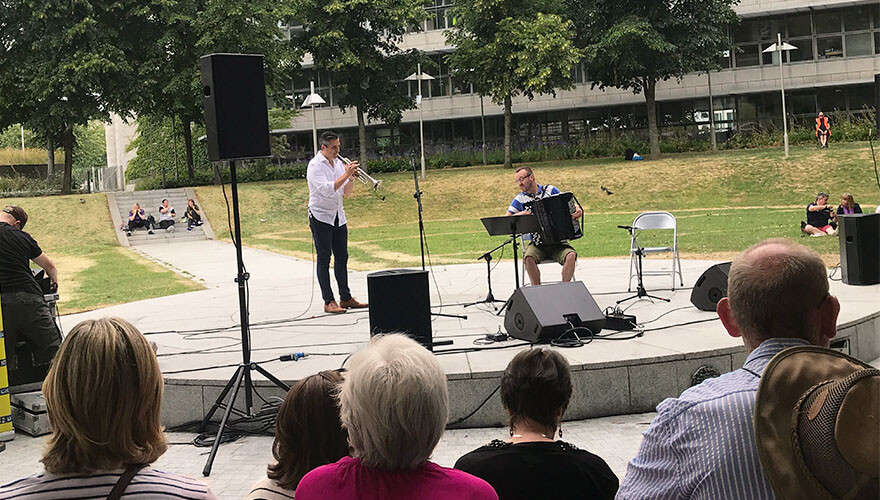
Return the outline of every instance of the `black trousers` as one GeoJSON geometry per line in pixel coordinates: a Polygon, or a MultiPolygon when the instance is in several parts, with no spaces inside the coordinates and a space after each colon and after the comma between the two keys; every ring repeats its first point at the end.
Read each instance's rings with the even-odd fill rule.
{"type": "Polygon", "coordinates": [[[52,358],[59,347],[62,339],[48,306],[42,295],[25,292],[8,292],[2,294],[2,313],[4,334],[6,338],[6,348],[7,362],[11,370],[17,369],[17,359],[15,355],[16,344],[19,340],[24,339],[33,346],[36,361],[42,363],[48,363],[52,358]]]}
{"type": "Polygon", "coordinates": [[[133,220],[129,220],[126,230],[129,232],[138,227],[143,227],[147,229],[152,229],[155,225],[154,218],[151,214],[147,219],[133,220]]]}
{"type": "Polygon", "coordinates": [[[310,215],[309,221],[317,256],[316,272],[324,303],[328,304],[335,300],[330,283],[329,266],[332,254],[334,258],[334,272],[339,292],[340,300],[345,301],[351,298],[347,277],[347,262],[348,258],[347,243],[347,225],[338,226],[338,216],[333,226],[319,221],[310,215]]]}

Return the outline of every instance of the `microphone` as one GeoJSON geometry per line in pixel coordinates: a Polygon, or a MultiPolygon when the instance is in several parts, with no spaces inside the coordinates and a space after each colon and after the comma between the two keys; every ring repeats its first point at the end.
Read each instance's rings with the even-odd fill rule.
{"type": "Polygon", "coordinates": [[[279,359],[281,361],[297,361],[300,359],[307,357],[307,354],[303,352],[297,352],[293,353],[280,356],[279,359]]]}
{"type": "Polygon", "coordinates": [[[631,230],[634,228],[632,226],[624,225],[618,225],[617,227],[622,229],[631,230]]]}

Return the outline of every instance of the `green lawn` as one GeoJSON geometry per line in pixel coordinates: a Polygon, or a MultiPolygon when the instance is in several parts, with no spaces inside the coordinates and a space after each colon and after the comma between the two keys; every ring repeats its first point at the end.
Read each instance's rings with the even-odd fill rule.
{"type": "Polygon", "coordinates": [[[104,194],[81,195],[0,199],[2,206],[14,204],[20,205],[28,211],[29,219],[26,229],[37,241],[43,250],[55,263],[59,270],[59,308],[62,314],[84,311],[115,304],[180,293],[202,288],[197,284],[118,246],[104,194]]]}
{"type": "MultiPolygon", "coordinates": [[[[769,237],[792,237],[821,253],[829,264],[837,263],[838,238],[801,238],[799,228],[806,206],[819,190],[829,191],[835,204],[844,190],[852,193],[865,209],[873,209],[879,199],[868,143],[838,144],[831,149],[793,148],[791,160],[783,160],[781,148],[670,155],[658,161],[625,162],[619,158],[534,164],[537,179],[575,193],[587,212],[586,237],[573,242],[581,257],[626,256],[628,251],[628,235],[616,226],[629,224],[640,211],[669,210],[678,217],[679,245],[684,257],[726,258],[756,242],[769,237]],[[614,194],[606,196],[600,186],[607,186],[614,194]]],[[[470,262],[503,240],[486,235],[479,217],[502,214],[517,191],[511,171],[498,166],[429,170],[427,180],[422,181],[424,216],[429,248],[434,263],[470,262]]],[[[355,195],[346,200],[353,268],[366,269],[416,265],[419,261],[417,217],[412,175],[408,173],[380,174],[386,201],[380,203],[358,183],[355,195]]],[[[240,189],[244,243],[308,258],[312,251],[306,213],[308,194],[305,180],[244,184],[240,189]]],[[[225,206],[220,188],[212,186],[196,189],[219,238],[228,238],[225,206]]]]}

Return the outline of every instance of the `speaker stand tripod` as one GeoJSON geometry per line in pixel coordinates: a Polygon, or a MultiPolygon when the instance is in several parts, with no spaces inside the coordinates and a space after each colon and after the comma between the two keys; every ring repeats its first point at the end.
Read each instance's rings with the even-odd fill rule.
{"type": "MultiPolygon", "coordinates": [[[[648,294],[644,286],[643,280],[642,263],[642,259],[644,252],[642,246],[637,246],[635,252],[637,256],[637,265],[636,269],[637,273],[637,294],[632,296],[616,301],[617,305],[627,301],[635,299],[640,300],[643,298],[653,299],[668,302],[670,302],[670,299],[655,296],[648,294]]],[[[619,228],[626,229],[629,233],[633,241],[638,245],[638,243],[635,239],[634,228],[630,226],[618,226],[619,228]]]]}
{"type": "Polygon", "coordinates": [[[245,270],[242,254],[241,231],[235,160],[229,160],[230,169],[234,232],[234,245],[236,250],[237,268],[237,275],[235,280],[237,284],[240,310],[242,361],[216,400],[198,429],[199,434],[204,432],[217,410],[224,406],[224,412],[214,442],[203,471],[204,476],[209,476],[231,411],[246,417],[253,417],[253,384],[251,372],[255,371],[285,391],[291,388],[251,359],[251,350],[246,287],[249,274],[245,270]],[[245,405],[245,412],[233,408],[241,386],[244,385],[245,405]],[[224,402],[231,389],[231,396],[224,402]]]}

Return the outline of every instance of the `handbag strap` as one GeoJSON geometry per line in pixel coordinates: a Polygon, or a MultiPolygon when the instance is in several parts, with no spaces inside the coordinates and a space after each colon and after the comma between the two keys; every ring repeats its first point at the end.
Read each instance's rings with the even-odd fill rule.
{"type": "Polygon", "coordinates": [[[120,476],[106,500],[119,500],[122,496],[125,490],[137,473],[147,465],[145,464],[136,464],[128,467],[120,476]]]}

